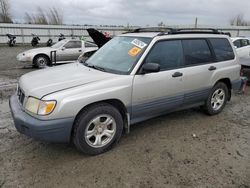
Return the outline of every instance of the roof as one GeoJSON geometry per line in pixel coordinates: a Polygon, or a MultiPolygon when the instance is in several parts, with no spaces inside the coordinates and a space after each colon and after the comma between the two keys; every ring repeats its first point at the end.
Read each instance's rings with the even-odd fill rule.
{"type": "Polygon", "coordinates": [[[232,37],[231,39],[233,42],[239,39],[245,39],[249,40],[249,37],[232,37]]]}

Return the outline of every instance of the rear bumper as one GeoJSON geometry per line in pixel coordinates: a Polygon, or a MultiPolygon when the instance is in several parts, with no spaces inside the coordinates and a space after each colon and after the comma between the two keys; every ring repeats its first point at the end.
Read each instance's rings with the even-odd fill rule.
{"type": "Polygon", "coordinates": [[[232,89],[237,92],[243,92],[244,90],[248,79],[245,77],[241,77],[239,80],[235,81],[232,82],[232,89]]]}
{"type": "Polygon", "coordinates": [[[69,118],[50,120],[40,120],[33,117],[28,114],[21,109],[19,102],[16,95],[12,95],[10,99],[9,103],[13,118],[15,126],[18,131],[19,132],[27,136],[38,140],[50,142],[61,143],[66,143],[70,142],[71,131],[72,129],[74,118],[69,118]]]}

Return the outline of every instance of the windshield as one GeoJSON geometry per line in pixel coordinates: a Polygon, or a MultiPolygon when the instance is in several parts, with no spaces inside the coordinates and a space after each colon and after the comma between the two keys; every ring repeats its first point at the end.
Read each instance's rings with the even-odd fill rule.
{"type": "Polygon", "coordinates": [[[62,40],[58,42],[51,46],[53,48],[58,48],[65,44],[65,40],[62,40]]]}
{"type": "Polygon", "coordinates": [[[93,67],[97,67],[103,70],[110,72],[121,74],[128,74],[141,56],[150,42],[152,38],[133,37],[119,36],[121,37],[116,37],[107,43],[101,48],[83,64],[93,67]]]}

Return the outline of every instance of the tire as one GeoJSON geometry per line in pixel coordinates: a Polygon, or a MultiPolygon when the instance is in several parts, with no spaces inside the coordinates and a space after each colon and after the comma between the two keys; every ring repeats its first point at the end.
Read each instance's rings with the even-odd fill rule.
{"type": "Polygon", "coordinates": [[[222,82],[218,82],[212,89],[205,103],[204,108],[205,112],[209,115],[215,115],[220,113],[224,108],[228,100],[229,96],[229,90],[226,84],[222,82]]]}
{"type": "Polygon", "coordinates": [[[43,55],[39,55],[35,57],[34,60],[34,64],[33,62],[34,66],[34,67],[41,68],[43,68],[49,65],[49,58],[47,56],[43,55]]]}
{"type": "Polygon", "coordinates": [[[109,150],[118,142],[121,137],[123,130],[123,124],[124,124],[122,116],[118,110],[113,106],[106,103],[99,103],[101,104],[96,104],[82,111],[75,120],[73,134],[73,140],[75,147],[76,145],[77,150],[85,154],[91,155],[95,155],[103,153],[109,150]],[[87,137],[87,131],[90,134],[87,137]]]}

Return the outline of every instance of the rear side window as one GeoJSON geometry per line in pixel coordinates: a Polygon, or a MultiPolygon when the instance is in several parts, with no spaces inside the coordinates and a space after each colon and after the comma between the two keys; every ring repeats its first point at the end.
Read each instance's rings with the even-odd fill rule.
{"type": "Polygon", "coordinates": [[[207,42],[205,39],[187,39],[189,40],[184,40],[182,41],[183,45],[184,55],[185,60],[185,64],[186,66],[190,66],[199,64],[203,64],[214,61],[214,59],[211,52],[207,42]]]}
{"type": "Polygon", "coordinates": [[[160,65],[161,71],[172,69],[174,69],[182,66],[183,64],[183,52],[181,40],[170,40],[168,41],[161,41],[157,42],[150,52],[145,61],[145,63],[156,63],[160,65]]]}
{"type": "Polygon", "coordinates": [[[214,50],[217,61],[225,61],[234,59],[234,53],[232,48],[228,40],[227,39],[219,38],[218,39],[214,38],[215,39],[209,39],[214,50]]]}
{"type": "Polygon", "coordinates": [[[248,46],[249,44],[249,40],[245,39],[243,39],[241,40],[243,48],[244,46],[248,46]]]}
{"type": "Polygon", "coordinates": [[[68,49],[71,48],[81,48],[81,41],[70,41],[63,46],[68,49]]]}

